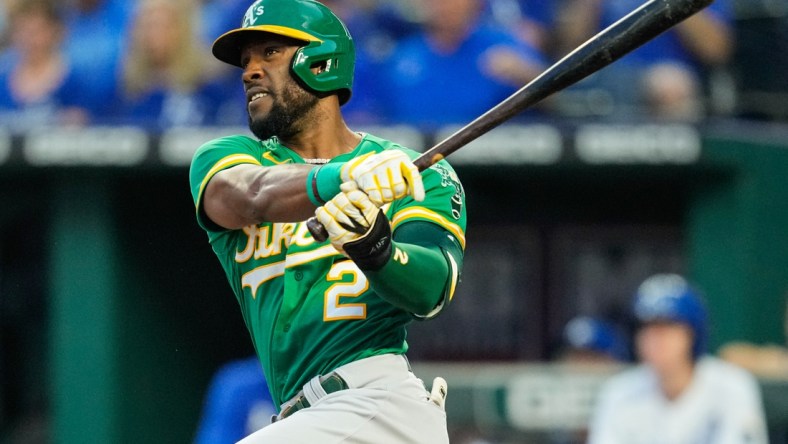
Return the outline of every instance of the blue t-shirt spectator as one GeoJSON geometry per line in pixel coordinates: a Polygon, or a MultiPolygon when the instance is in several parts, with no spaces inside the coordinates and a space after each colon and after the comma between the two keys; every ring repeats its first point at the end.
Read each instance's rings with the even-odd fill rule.
{"type": "Polygon", "coordinates": [[[18,58],[12,54],[7,54],[1,59],[5,62],[0,67],[0,126],[16,131],[25,131],[37,128],[65,123],[62,119],[64,112],[70,108],[77,108],[82,109],[83,95],[79,80],[68,66],[64,66],[64,73],[61,81],[48,92],[33,100],[25,101],[18,98],[11,85],[15,63],[18,58]]]}
{"type": "MultiPolygon", "coordinates": [[[[645,66],[668,61],[680,63],[695,70],[701,70],[701,64],[682,42],[678,31],[674,28],[653,39],[620,60],[616,65],[628,65],[645,66]]],[[[599,30],[604,29],[622,18],[644,3],[639,0],[604,0],[599,30]]],[[[731,20],[729,5],[726,0],[716,0],[703,11],[722,23],[729,24],[731,20]]]]}
{"type": "Polygon", "coordinates": [[[348,122],[355,125],[374,124],[382,123],[384,105],[378,92],[380,76],[379,72],[386,69],[384,62],[391,54],[398,40],[417,30],[416,24],[405,20],[391,4],[383,3],[361,7],[354,2],[345,0],[326,0],[322,2],[334,11],[346,25],[354,41],[356,54],[352,99],[342,107],[343,115],[348,122]]]}
{"type": "Polygon", "coordinates": [[[159,131],[177,127],[186,127],[214,125],[219,118],[217,114],[226,98],[224,85],[214,82],[205,84],[190,92],[181,92],[165,87],[160,87],[151,89],[138,96],[129,96],[122,98],[118,113],[113,123],[120,123],[138,126],[153,131],[159,131]]]}
{"type": "Polygon", "coordinates": [[[454,51],[447,53],[436,51],[426,34],[419,34],[403,41],[397,48],[390,61],[385,64],[389,69],[383,71],[377,92],[382,95],[387,120],[391,123],[403,123],[415,125],[426,130],[433,130],[440,126],[450,124],[465,124],[482,114],[516,91],[519,87],[491,75],[485,67],[492,48],[505,48],[535,66],[543,65],[541,55],[535,50],[514,39],[511,35],[487,25],[481,25],[475,28],[454,51]]]}
{"type": "MultiPolygon", "coordinates": [[[[137,3],[137,8],[130,24],[129,38],[122,59],[120,82],[110,123],[126,123],[140,126],[153,131],[160,131],[175,127],[213,125],[218,123],[227,124],[224,104],[231,98],[236,99],[243,91],[236,75],[232,94],[226,78],[220,77],[211,60],[205,56],[206,50],[199,40],[194,14],[185,14],[176,3],[153,0],[142,0],[137,3]]],[[[242,124],[246,121],[238,118],[233,121],[242,124]]],[[[231,110],[242,110],[237,104],[231,110]]]]}
{"type": "MultiPolygon", "coordinates": [[[[561,109],[578,116],[602,116],[619,120],[654,118],[661,120],[695,122],[702,118],[708,110],[704,95],[705,74],[727,63],[732,51],[733,41],[730,23],[729,4],[726,0],[717,0],[708,7],[600,71],[566,91],[557,101],[561,109]]],[[[598,4],[584,0],[567,0],[561,10],[562,17],[557,20],[559,55],[567,53],[601,30],[621,19],[643,4],[640,0],[601,0],[598,4]]]]}
{"type": "Polygon", "coordinates": [[[43,126],[64,124],[81,125],[89,122],[91,109],[87,91],[70,62],[62,50],[63,21],[59,9],[52,3],[42,0],[30,0],[16,5],[11,14],[11,46],[0,55],[0,110],[3,126],[15,130],[26,130],[43,126]]]}
{"type": "Polygon", "coordinates": [[[350,124],[376,124],[381,123],[384,117],[384,105],[378,90],[379,86],[378,82],[380,73],[383,65],[375,61],[373,57],[366,51],[364,46],[357,45],[353,87],[350,101],[343,105],[342,110],[343,115],[350,124]]]}
{"type": "Polygon", "coordinates": [[[550,27],[553,25],[555,18],[555,10],[556,6],[553,0],[519,0],[518,2],[523,15],[528,17],[546,27],[550,27]]]}
{"type": "Polygon", "coordinates": [[[515,37],[540,50],[547,51],[551,43],[552,34],[555,18],[555,5],[553,0],[488,0],[486,4],[486,13],[491,21],[499,26],[503,26],[511,31],[515,37]]]}
{"type": "Polygon", "coordinates": [[[110,98],[116,93],[119,59],[126,35],[126,31],[132,2],[121,0],[101,0],[97,1],[75,0],[71,6],[63,9],[66,33],[63,47],[66,55],[70,61],[77,79],[82,84],[85,95],[83,100],[90,103],[90,107],[99,110],[99,115],[104,115],[111,106],[110,98]]]}

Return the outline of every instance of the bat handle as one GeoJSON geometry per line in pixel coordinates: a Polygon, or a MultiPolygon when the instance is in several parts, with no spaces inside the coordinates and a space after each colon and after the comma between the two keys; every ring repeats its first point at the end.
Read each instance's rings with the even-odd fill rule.
{"type": "Polygon", "coordinates": [[[324,226],[314,217],[310,217],[306,222],[306,225],[313,238],[318,242],[324,242],[328,237],[328,233],[324,226]]]}

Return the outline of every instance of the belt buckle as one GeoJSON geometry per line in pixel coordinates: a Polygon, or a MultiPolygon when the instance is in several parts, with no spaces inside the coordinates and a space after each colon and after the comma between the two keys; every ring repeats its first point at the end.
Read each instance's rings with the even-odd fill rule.
{"type": "Polygon", "coordinates": [[[342,390],[349,388],[346,382],[340,375],[335,372],[333,372],[320,380],[320,384],[323,388],[327,394],[333,393],[342,390]]]}
{"type": "MultiPolygon", "coordinates": [[[[327,394],[350,388],[349,387],[346,382],[340,375],[335,372],[330,373],[330,374],[320,378],[320,384],[327,394]]],[[[307,408],[311,406],[302,389],[294,398],[293,402],[284,407],[278,416],[278,420],[283,419],[304,408],[307,408]]]]}
{"type": "Polygon", "coordinates": [[[310,406],[309,402],[303,394],[299,392],[294,401],[294,402],[283,408],[281,413],[279,414],[278,419],[283,419],[289,416],[302,409],[310,406]]]}

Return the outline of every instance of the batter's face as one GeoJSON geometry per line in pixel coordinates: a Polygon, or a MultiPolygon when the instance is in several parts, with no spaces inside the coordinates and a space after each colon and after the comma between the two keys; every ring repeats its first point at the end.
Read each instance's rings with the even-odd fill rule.
{"type": "Polygon", "coordinates": [[[313,123],[315,107],[319,100],[317,96],[303,88],[292,76],[290,70],[291,61],[300,43],[292,39],[272,37],[249,42],[244,48],[241,55],[241,62],[243,69],[243,81],[246,95],[250,129],[255,136],[262,140],[275,136],[285,140],[291,138],[313,123]]]}
{"type": "Polygon", "coordinates": [[[668,322],[653,322],[644,325],[639,331],[636,338],[637,351],[642,361],[655,369],[658,373],[663,374],[692,363],[692,352],[693,334],[690,328],[682,323],[668,322]]]}

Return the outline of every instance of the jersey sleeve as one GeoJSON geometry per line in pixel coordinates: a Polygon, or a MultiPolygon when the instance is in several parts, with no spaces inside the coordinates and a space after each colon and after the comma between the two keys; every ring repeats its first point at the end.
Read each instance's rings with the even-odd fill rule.
{"type": "Polygon", "coordinates": [[[213,176],[223,170],[241,164],[250,164],[261,165],[262,149],[260,144],[247,137],[239,136],[231,136],[213,140],[200,147],[196,152],[192,161],[189,174],[191,191],[199,225],[208,232],[223,231],[220,227],[209,220],[202,210],[202,197],[206,186],[213,176]]]}
{"type": "Polygon", "coordinates": [[[392,231],[396,231],[401,225],[414,221],[421,221],[436,224],[448,232],[464,252],[465,244],[466,212],[465,205],[465,193],[459,178],[448,163],[441,161],[422,173],[422,178],[425,189],[425,199],[419,202],[407,197],[394,202],[389,210],[388,215],[392,225],[392,231]]]}
{"type": "Polygon", "coordinates": [[[448,163],[441,161],[422,173],[422,177],[425,189],[425,200],[418,202],[409,197],[394,202],[389,210],[389,215],[395,240],[416,239],[429,240],[428,243],[416,242],[423,246],[440,251],[444,256],[448,269],[448,275],[443,296],[433,311],[423,316],[415,316],[420,319],[429,319],[435,317],[446,308],[453,298],[456,287],[459,282],[462,268],[465,243],[466,214],[464,189],[457,175],[448,163]],[[433,226],[438,229],[428,229],[433,226]]]}

